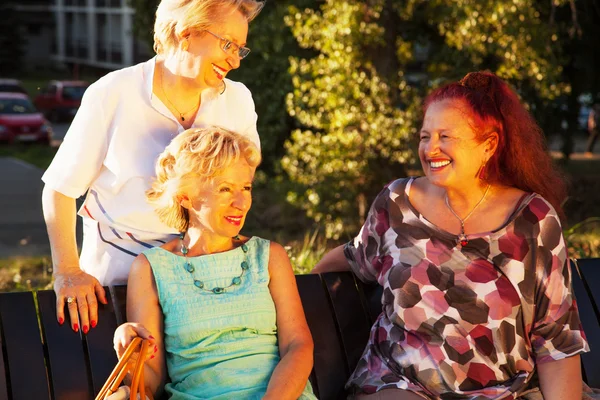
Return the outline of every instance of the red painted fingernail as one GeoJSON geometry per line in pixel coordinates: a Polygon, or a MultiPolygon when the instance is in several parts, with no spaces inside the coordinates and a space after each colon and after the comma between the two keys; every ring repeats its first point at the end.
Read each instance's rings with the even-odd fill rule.
{"type": "Polygon", "coordinates": [[[156,353],[158,349],[157,346],[154,346],[154,353],[156,353]]]}
{"type": "Polygon", "coordinates": [[[59,326],[60,324],[61,326],[64,322],[64,317],[63,319],[62,317],[58,319],[59,326]]]}
{"type": "Polygon", "coordinates": [[[74,323],[73,329],[76,333],[77,332],[79,331],[79,327],[77,323],[75,325],[74,323]]]}
{"type": "Polygon", "coordinates": [[[92,320],[91,323],[92,328],[95,328],[97,324],[97,323],[96,321],[92,320]]]}
{"type": "Polygon", "coordinates": [[[151,335],[150,334],[149,339],[150,339],[154,340],[155,338],[151,335]]]}
{"type": "Polygon", "coordinates": [[[153,355],[149,358],[152,359],[156,356],[154,355],[153,355]]]}
{"type": "Polygon", "coordinates": [[[87,325],[84,325],[83,327],[83,331],[86,335],[88,333],[89,329],[87,325]]]}

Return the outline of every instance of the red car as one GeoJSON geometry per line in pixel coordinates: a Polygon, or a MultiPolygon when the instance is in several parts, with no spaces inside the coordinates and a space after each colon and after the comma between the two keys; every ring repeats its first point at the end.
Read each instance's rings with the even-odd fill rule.
{"type": "Polygon", "coordinates": [[[27,94],[27,92],[20,81],[16,79],[12,79],[0,78],[0,92],[7,92],[22,93],[27,94]]]}
{"type": "Polygon", "coordinates": [[[83,95],[90,83],[83,81],[58,81],[54,80],[49,82],[34,99],[34,103],[37,108],[46,115],[49,120],[56,121],[71,120],[76,113],[80,105],[83,95]]]}
{"type": "Polygon", "coordinates": [[[52,129],[50,125],[43,115],[34,106],[27,95],[20,93],[0,93],[0,140],[11,143],[16,141],[23,142],[37,141],[38,142],[49,143],[52,136],[52,129]]]}

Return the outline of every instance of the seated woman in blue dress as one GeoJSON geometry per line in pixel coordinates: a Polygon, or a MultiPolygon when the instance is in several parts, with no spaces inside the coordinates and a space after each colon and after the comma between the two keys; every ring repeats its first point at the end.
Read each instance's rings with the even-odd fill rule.
{"type": "Polygon", "coordinates": [[[171,399],[315,399],[308,380],[313,363],[313,342],[306,322],[291,265],[282,245],[257,237],[239,235],[252,202],[251,191],[255,170],[261,159],[259,150],[250,140],[222,128],[211,127],[203,129],[190,129],[178,135],[159,157],[156,166],[156,181],[146,195],[163,221],[181,232],[180,236],[159,247],[148,249],[135,259],[128,280],[127,303],[127,323],[120,326],[115,333],[115,348],[119,356],[135,336],[151,339],[153,355],[149,356],[145,368],[145,386],[155,397],[166,391],[171,399]]]}

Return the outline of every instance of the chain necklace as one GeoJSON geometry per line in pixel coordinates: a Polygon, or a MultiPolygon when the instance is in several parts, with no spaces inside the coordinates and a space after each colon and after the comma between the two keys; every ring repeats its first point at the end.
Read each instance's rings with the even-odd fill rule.
{"type": "Polygon", "coordinates": [[[447,192],[446,191],[445,198],[445,202],[448,208],[451,212],[460,222],[461,226],[461,230],[458,236],[459,242],[463,247],[467,245],[469,241],[465,233],[464,224],[466,220],[470,217],[477,208],[485,199],[491,186],[489,183],[483,195],[483,196],[479,201],[467,215],[467,216],[463,218],[459,217],[457,213],[453,210],[449,203],[447,192]]]}
{"type": "Polygon", "coordinates": [[[185,120],[184,115],[188,114],[189,113],[198,107],[197,103],[194,107],[183,113],[178,110],[176,106],[172,103],[165,92],[163,83],[164,81],[164,67],[162,67],[161,70],[161,89],[165,98],[167,101],[177,113],[179,113],[181,121],[184,122],[185,120]]]}
{"type": "MultiPolygon", "coordinates": [[[[242,282],[242,277],[249,268],[249,265],[247,261],[247,256],[248,248],[245,243],[240,246],[244,254],[244,260],[240,263],[241,272],[239,276],[234,277],[228,286],[221,287],[217,286],[212,288],[207,288],[204,283],[204,282],[198,279],[194,278],[194,285],[198,288],[206,292],[214,294],[220,294],[225,293],[227,289],[233,286],[239,286],[242,282]]],[[[188,273],[193,274],[195,270],[194,266],[190,262],[187,255],[189,251],[189,249],[184,243],[185,232],[180,233],[181,247],[181,251],[185,258],[185,268],[188,273]]],[[[232,238],[239,241],[240,239],[239,234],[232,238]]]]}

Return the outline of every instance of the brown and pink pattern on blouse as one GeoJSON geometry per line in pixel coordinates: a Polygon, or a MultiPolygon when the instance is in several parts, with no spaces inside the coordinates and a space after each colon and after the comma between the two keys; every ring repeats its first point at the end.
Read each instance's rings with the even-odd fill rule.
{"type": "Polygon", "coordinates": [[[347,385],[350,392],[372,393],[385,388],[410,389],[427,398],[456,399],[514,399],[527,388],[537,364],[572,356],[589,350],[581,325],[571,287],[571,278],[561,226],[555,211],[549,203],[537,194],[526,195],[504,226],[493,232],[471,235],[466,246],[459,245],[457,236],[438,228],[422,217],[410,204],[408,194],[413,177],[392,182],[378,195],[358,236],[346,245],[345,252],[355,274],[365,282],[377,282],[383,286],[382,313],[372,328],[368,344],[347,385]]]}

